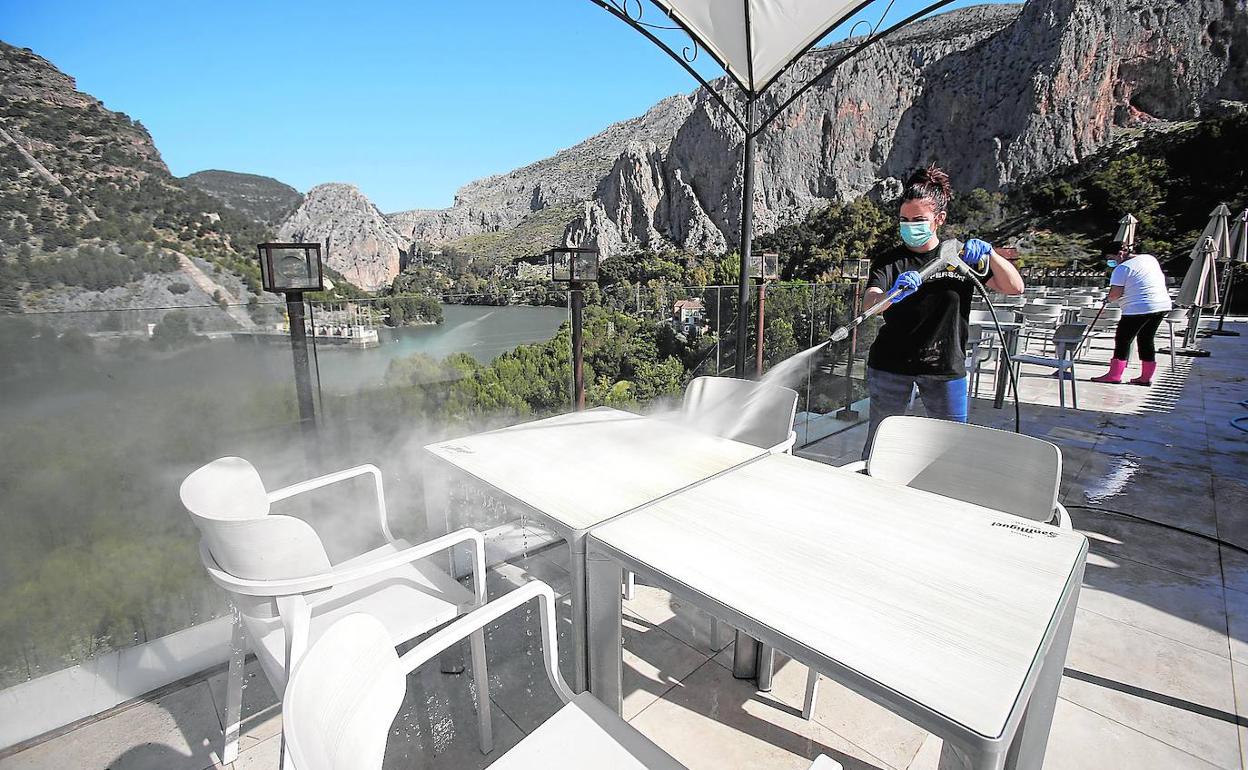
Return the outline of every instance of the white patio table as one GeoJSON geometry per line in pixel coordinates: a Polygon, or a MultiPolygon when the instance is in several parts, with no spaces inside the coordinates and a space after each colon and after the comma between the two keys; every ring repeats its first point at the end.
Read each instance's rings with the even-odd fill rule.
{"type": "Polygon", "coordinates": [[[593,529],[587,544],[591,692],[610,707],[621,708],[620,570],[631,570],[940,737],[975,768],[1041,768],[1088,551],[1084,536],[966,503],[793,457],[777,455],[754,462],[593,529]]]}
{"type": "MultiPolygon", "coordinates": [[[[672,421],[606,408],[595,408],[429,445],[425,449],[449,467],[491,487],[494,494],[520,505],[569,544],[572,612],[576,648],[574,686],[578,692],[586,688],[584,538],[589,528],[766,455],[767,450],[695,431],[672,421]]],[[[438,534],[448,531],[448,474],[426,472],[425,491],[429,531],[438,534]]]]}

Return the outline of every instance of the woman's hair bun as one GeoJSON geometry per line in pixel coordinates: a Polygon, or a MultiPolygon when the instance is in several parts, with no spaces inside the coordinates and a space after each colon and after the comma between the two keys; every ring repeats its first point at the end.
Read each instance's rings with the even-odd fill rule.
{"type": "Polygon", "coordinates": [[[932,164],[913,172],[906,184],[902,200],[929,200],[933,202],[937,211],[943,211],[954,196],[949,174],[936,165],[932,164]]]}

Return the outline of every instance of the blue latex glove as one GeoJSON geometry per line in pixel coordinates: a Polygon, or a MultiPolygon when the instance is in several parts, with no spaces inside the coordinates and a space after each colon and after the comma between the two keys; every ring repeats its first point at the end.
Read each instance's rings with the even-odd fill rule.
{"type": "Polygon", "coordinates": [[[965,263],[975,270],[982,270],[992,251],[992,245],[980,239],[970,239],[965,243],[960,256],[965,263]]]}
{"type": "Polygon", "coordinates": [[[917,271],[908,271],[900,274],[897,278],[889,293],[896,291],[902,292],[891,301],[898,302],[905,299],[915,292],[919,288],[922,283],[922,279],[920,275],[917,271]]]}

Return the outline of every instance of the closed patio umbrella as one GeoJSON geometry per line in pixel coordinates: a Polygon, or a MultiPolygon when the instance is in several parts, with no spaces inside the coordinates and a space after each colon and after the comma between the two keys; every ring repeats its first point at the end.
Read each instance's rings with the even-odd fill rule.
{"type": "Polygon", "coordinates": [[[753,232],[755,140],[769,125],[817,82],[884,37],[954,1],[938,0],[885,28],[883,21],[893,7],[892,0],[591,0],[656,45],[701,84],[708,94],[744,133],[737,337],[735,375],[746,377],[746,344],[749,326],[748,290],[753,232]],[[860,18],[850,30],[851,34],[863,24],[868,30],[860,42],[805,80],[794,82],[788,78],[793,64],[836,29],[876,7],[882,12],[875,24],[860,18]],[[726,87],[716,88],[692,66],[704,50],[726,74],[726,87]],[[788,95],[762,115],[755,114],[761,96],[777,82],[785,82],[788,95]],[[729,92],[735,85],[737,99],[729,92]]]}
{"type": "Polygon", "coordinates": [[[1132,214],[1128,213],[1119,221],[1119,227],[1113,241],[1121,244],[1125,247],[1134,247],[1136,240],[1136,228],[1139,221],[1132,214]]]}
{"type": "Polygon", "coordinates": [[[1223,267],[1224,273],[1221,308],[1217,329],[1209,332],[1216,336],[1239,336],[1240,332],[1224,329],[1225,318],[1229,307],[1235,268],[1241,264],[1248,263],[1248,209],[1245,209],[1240,215],[1230,222],[1230,246],[1228,254],[1229,260],[1223,267]]]}
{"type": "Polygon", "coordinates": [[[1211,236],[1205,235],[1198,243],[1194,251],[1192,261],[1175,303],[1190,308],[1188,328],[1185,335],[1184,348],[1176,351],[1179,355],[1198,356],[1208,356],[1209,352],[1196,347],[1196,338],[1203,308],[1215,306],[1218,302],[1218,288],[1216,278],[1216,256],[1218,248],[1215,239],[1211,236]]]}

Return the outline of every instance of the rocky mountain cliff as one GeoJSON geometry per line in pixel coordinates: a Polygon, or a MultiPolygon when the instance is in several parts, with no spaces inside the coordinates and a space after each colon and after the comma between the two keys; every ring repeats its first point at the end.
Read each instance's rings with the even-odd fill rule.
{"type": "Polygon", "coordinates": [[[514,229],[525,219],[536,212],[580,203],[591,198],[600,182],[626,147],[633,142],[668,142],[692,110],[692,100],[685,96],[673,96],[661,101],[640,117],[614,124],[602,132],[551,157],[507,173],[475,181],[459,189],[452,208],[440,210],[410,210],[388,216],[398,230],[413,241],[443,243],[478,234],[514,229]]]}
{"type": "MultiPolygon", "coordinates": [[[[1199,116],[1213,101],[1248,97],[1248,15],[1242,5],[1214,0],[1032,0],[1024,6],[983,6],[950,12],[911,27],[846,64],[796,102],[759,140],[756,174],[755,220],[758,233],[767,231],[824,202],[895,191],[906,174],[920,164],[936,160],[951,171],[958,188],[1002,189],[1083,159],[1104,145],[1116,128],[1199,116]]],[[[669,143],[638,144],[624,152],[564,236],[572,243],[593,243],[609,254],[631,244],[723,250],[737,245],[740,213],[741,136],[705,94],[696,93],[693,110],[669,143]]],[[[795,70],[793,82],[799,82],[846,49],[843,43],[811,54],[795,70]]],[[[782,86],[763,100],[763,115],[786,94],[782,86]]]]}
{"type": "Polygon", "coordinates": [[[277,233],[281,241],[329,243],[326,263],[353,284],[367,290],[375,290],[389,285],[398,274],[409,250],[411,239],[400,234],[368,198],[353,185],[340,183],[320,184],[308,191],[302,203],[284,222],[277,233]]]}
{"type": "MultiPolygon", "coordinates": [[[[1104,146],[1117,130],[1201,116],[1215,101],[1248,97],[1248,14],[1241,4],[1216,0],[1031,0],[1024,5],[986,5],[948,12],[911,26],[843,65],[791,106],[760,139],[757,154],[755,216],[757,232],[766,232],[830,201],[893,193],[913,167],[935,160],[951,170],[957,188],[1004,189],[1084,159],[1104,146]]],[[[740,217],[741,134],[702,90],[663,100],[640,118],[622,123],[549,159],[463,187],[449,210],[400,212],[388,218],[405,239],[439,244],[472,242],[474,235],[520,231],[520,223],[562,219],[571,219],[563,236],[569,243],[593,243],[607,255],[635,245],[721,251],[736,247],[740,217]]],[[[799,84],[854,44],[845,42],[810,53],[794,70],[789,82],[799,84]]],[[[761,101],[763,115],[788,94],[782,83],[761,101]]],[[[521,244],[539,252],[546,244],[521,244]]]]}
{"type": "MultiPolygon", "coordinates": [[[[272,238],[267,228],[171,176],[144,125],[78,89],[74,80],[33,51],[0,42],[0,311],[111,309],[142,301],[158,307],[192,303],[245,305],[260,289],[254,254],[255,243],[272,238]],[[211,265],[210,277],[202,281],[204,264],[211,265]]],[[[232,328],[240,325],[224,310],[220,320],[232,328]]]]}
{"type": "Polygon", "coordinates": [[[303,197],[296,189],[273,178],[258,175],[218,170],[205,170],[182,177],[182,182],[202,191],[248,217],[262,223],[273,226],[279,225],[301,204],[303,197]]]}

